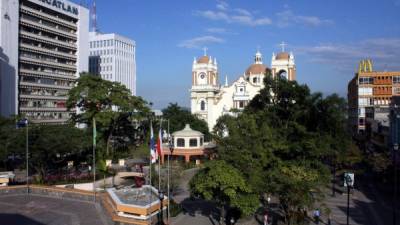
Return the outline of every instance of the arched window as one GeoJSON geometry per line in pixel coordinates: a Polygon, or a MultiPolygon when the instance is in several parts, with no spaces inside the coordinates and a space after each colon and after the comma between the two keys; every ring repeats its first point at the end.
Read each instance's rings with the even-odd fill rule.
{"type": "Polygon", "coordinates": [[[178,138],[177,141],[177,147],[185,147],[185,140],[182,138],[178,138]]]}
{"type": "Polygon", "coordinates": [[[205,111],[205,102],[203,99],[200,103],[200,109],[201,111],[205,111]]]}

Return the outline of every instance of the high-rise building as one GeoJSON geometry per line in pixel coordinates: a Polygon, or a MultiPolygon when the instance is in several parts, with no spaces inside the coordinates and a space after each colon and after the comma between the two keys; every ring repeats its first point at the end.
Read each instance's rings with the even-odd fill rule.
{"type": "Polygon", "coordinates": [[[358,71],[355,74],[354,78],[348,83],[348,102],[349,110],[348,115],[350,128],[353,134],[365,134],[367,126],[367,118],[373,118],[373,120],[377,120],[381,117],[381,120],[388,120],[389,108],[393,96],[400,95],[400,71],[395,72],[379,71],[374,71],[372,61],[370,60],[362,60],[359,65],[358,71]]]}
{"type": "Polygon", "coordinates": [[[90,32],[89,39],[90,54],[89,59],[89,72],[100,76],[104,79],[110,81],[119,82],[131,90],[132,95],[136,95],[136,63],[135,54],[136,48],[135,41],[125,37],[113,33],[107,34],[103,34],[93,31],[95,32],[90,32]]]}
{"type": "Polygon", "coordinates": [[[87,47],[89,30],[89,9],[65,0],[0,0],[0,7],[0,102],[0,113],[4,116],[9,116],[15,114],[25,114],[32,122],[43,123],[65,123],[69,118],[71,113],[66,107],[67,93],[74,85],[81,72],[88,70],[88,51],[87,47]]]}

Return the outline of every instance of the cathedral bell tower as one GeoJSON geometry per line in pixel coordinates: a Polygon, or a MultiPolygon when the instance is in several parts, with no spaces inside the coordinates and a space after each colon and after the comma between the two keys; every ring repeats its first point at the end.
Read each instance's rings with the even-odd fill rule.
{"type": "Polygon", "coordinates": [[[273,77],[278,76],[279,76],[288,80],[296,80],[296,67],[293,53],[291,52],[289,53],[285,51],[285,46],[287,45],[283,42],[282,41],[281,48],[282,46],[282,50],[281,52],[277,54],[273,53],[272,57],[271,66],[271,70],[273,77]]]}
{"type": "Polygon", "coordinates": [[[192,67],[192,86],[190,90],[191,94],[191,113],[199,116],[199,118],[203,119],[207,122],[211,118],[212,110],[215,98],[220,89],[218,75],[217,59],[207,55],[206,48],[204,50],[204,55],[200,57],[194,59],[192,67]]]}

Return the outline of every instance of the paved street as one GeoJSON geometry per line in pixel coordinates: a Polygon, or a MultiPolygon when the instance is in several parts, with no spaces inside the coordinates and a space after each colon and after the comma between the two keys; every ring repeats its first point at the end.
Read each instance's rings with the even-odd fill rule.
{"type": "MultiPolygon", "coordinates": [[[[352,225],[383,225],[392,224],[392,208],[391,206],[392,202],[390,198],[385,200],[385,196],[371,185],[363,185],[361,189],[354,190],[350,197],[350,210],[349,223],[352,225]]],[[[327,196],[325,203],[331,209],[333,225],[342,225],[346,224],[347,214],[347,193],[336,193],[336,197],[327,196]]],[[[399,219],[400,217],[400,211],[397,212],[399,219]]],[[[326,222],[326,216],[323,216],[326,222]]],[[[400,224],[399,220],[398,224],[400,224]]]]}

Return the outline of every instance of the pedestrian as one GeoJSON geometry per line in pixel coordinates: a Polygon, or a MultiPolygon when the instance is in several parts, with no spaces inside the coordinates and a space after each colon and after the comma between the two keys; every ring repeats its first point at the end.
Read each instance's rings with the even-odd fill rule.
{"type": "Polygon", "coordinates": [[[268,225],[268,215],[267,210],[264,215],[264,225],[268,225]]]}
{"type": "Polygon", "coordinates": [[[331,220],[331,216],[329,214],[328,218],[327,225],[332,225],[331,220]]]}
{"type": "Polygon", "coordinates": [[[317,207],[317,209],[315,209],[313,214],[314,218],[315,224],[319,224],[320,218],[320,211],[317,207]]]}

